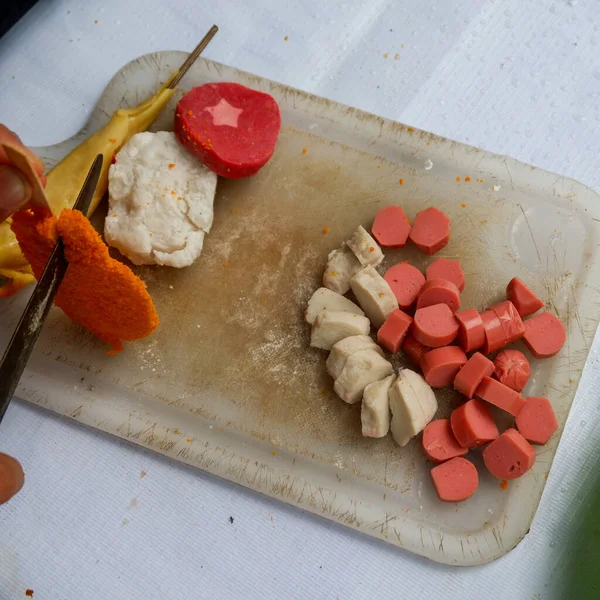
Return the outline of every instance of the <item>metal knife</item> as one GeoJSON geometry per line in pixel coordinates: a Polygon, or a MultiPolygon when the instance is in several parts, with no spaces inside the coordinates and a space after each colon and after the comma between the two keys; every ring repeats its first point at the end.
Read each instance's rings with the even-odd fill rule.
{"type": "MultiPolygon", "coordinates": [[[[66,272],[68,264],[65,258],[63,241],[59,238],[55,245],[44,270],[36,286],[0,363],[0,422],[1,422],[25,367],[41,331],[43,324],[66,272]]],[[[86,216],[91,201],[97,186],[102,169],[103,159],[102,155],[98,155],[93,162],[73,208],[80,211],[86,216]]]]}

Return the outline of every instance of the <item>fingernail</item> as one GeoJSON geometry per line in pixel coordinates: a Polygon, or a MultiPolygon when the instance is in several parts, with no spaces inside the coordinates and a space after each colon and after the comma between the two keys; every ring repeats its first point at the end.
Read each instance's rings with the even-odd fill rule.
{"type": "Polygon", "coordinates": [[[18,170],[8,166],[0,166],[0,213],[5,214],[4,218],[23,207],[28,202],[31,192],[30,186],[18,170]]]}

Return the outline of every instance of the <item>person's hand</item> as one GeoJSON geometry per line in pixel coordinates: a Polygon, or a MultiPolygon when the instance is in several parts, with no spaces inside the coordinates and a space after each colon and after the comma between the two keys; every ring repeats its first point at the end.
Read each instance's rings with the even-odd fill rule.
{"type": "Polygon", "coordinates": [[[24,482],[24,474],[21,466],[17,460],[5,454],[0,453],[0,505],[6,502],[21,490],[24,482]]]}
{"type": "MultiPolygon", "coordinates": [[[[4,151],[0,147],[0,223],[7,218],[14,212],[24,207],[30,199],[31,193],[31,188],[19,170],[11,166],[4,151]]],[[[27,154],[36,172],[43,180],[44,166],[40,159],[36,155],[23,145],[19,137],[5,126],[0,124],[0,144],[7,143],[21,147],[27,154]]]]}

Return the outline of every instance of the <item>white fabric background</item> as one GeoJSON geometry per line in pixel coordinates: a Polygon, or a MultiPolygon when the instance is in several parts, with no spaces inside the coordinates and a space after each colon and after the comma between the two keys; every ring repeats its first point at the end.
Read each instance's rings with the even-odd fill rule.
{"type": "MultiPolygon", "coordinates": [[[[449,137],[505,154],[578,179],[600,191],[600,25],[598,0],[403,0],[290,1],[106,0],[44,0],[0,42],[0,120],[19,132],[27,144],[44,145],[69,137],[81,127],[110,77],[129,60],[151,51],[173,49],[190,50],[213,22],[222,29],[205,54],[219,61],[449,137]]],[[[441,598],[480,599],[487,596],[516,599],[549,598],[563,563],[569,520],[586,494],[584,480],[600,447],[600,367],[595,343],[538,513],[527,538],[512,553],[490,565],[466,570],[442,567],[311,516],[15,400],[0,429],[0,449],[20,458],[27,475],[25,491],[0,510],[0,600],[23,598],[26,587],[35,590],[35,599],[290,598],[441,598]]]]}

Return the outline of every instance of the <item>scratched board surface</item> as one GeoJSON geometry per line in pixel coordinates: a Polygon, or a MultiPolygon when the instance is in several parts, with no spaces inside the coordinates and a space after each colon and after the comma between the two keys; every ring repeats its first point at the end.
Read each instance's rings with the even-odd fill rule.
{"type": "MultiPolygon", "coordinates": [[[[219,181],[215,206],[215,222],[198,263],[186,269],[136,267],[155,301],[162,324],[150,338],[130,344],[118,357],[105,356],[105,347],[55,309],[51,314],[19,389],[20,396],[86,423],[441,562],[462,565],[482,563],[503,555],[524,536],[534,515],[561,433],[539,450],[535,468],[503,490],[482,466],[480,455],[471,453],[480,473],[480,489],[463,504],[441,504],[436,498],[418,439],[401,449],[388,437],[376,441],[360,436],[360,405],[348,406],[335,396],[325,369],[326,352],[309,348],[309,329],[302,319],[306,302],[319,283],[328,252],[339,245],[360,224],[369,228],[378,207],[400,203],[411,218],[426,206],[437,206],[452,218],[451,242],[439,255],[459,259],[467,276],[462,305],[481,309],[503,297],[506,284],[515,274],[528,282],[567,326],[568,341],[560,355],[549,361],[535,361],[527,395],[548,395],[563,427],[597,326],[599,266],[597,255],[598,196],[577,182],[281,86],[210,61],[200,60],[182,81],[182,91],[207,81],[237,81],[273,94],[281,105],[283,128],[273,160],[255,177],[239,181],[219,181]]],[[[165,52],[143,57],[126,66],[109,84],[86,129],[71,140],[39,152],[52,165],[89,132],[98,128],[118,106],[130,106],[151,94],[183,60],[185,53],[165,52]]],[[[423,269],[431,260],[411,248],[387,252],[381,271],[405,259],[423,269]]],[[[3,303],[2,336],[7,339],[23,307],[23,296],[3,303]]],[[[447,416],[458,400],[453,393],[439,391],[440,415],[447,416]]],[[[172,129],[175,98],[153,128],[172,129]]],[[[401,355],[392,359],[398,368],[406,366],[401,355]]]]}

